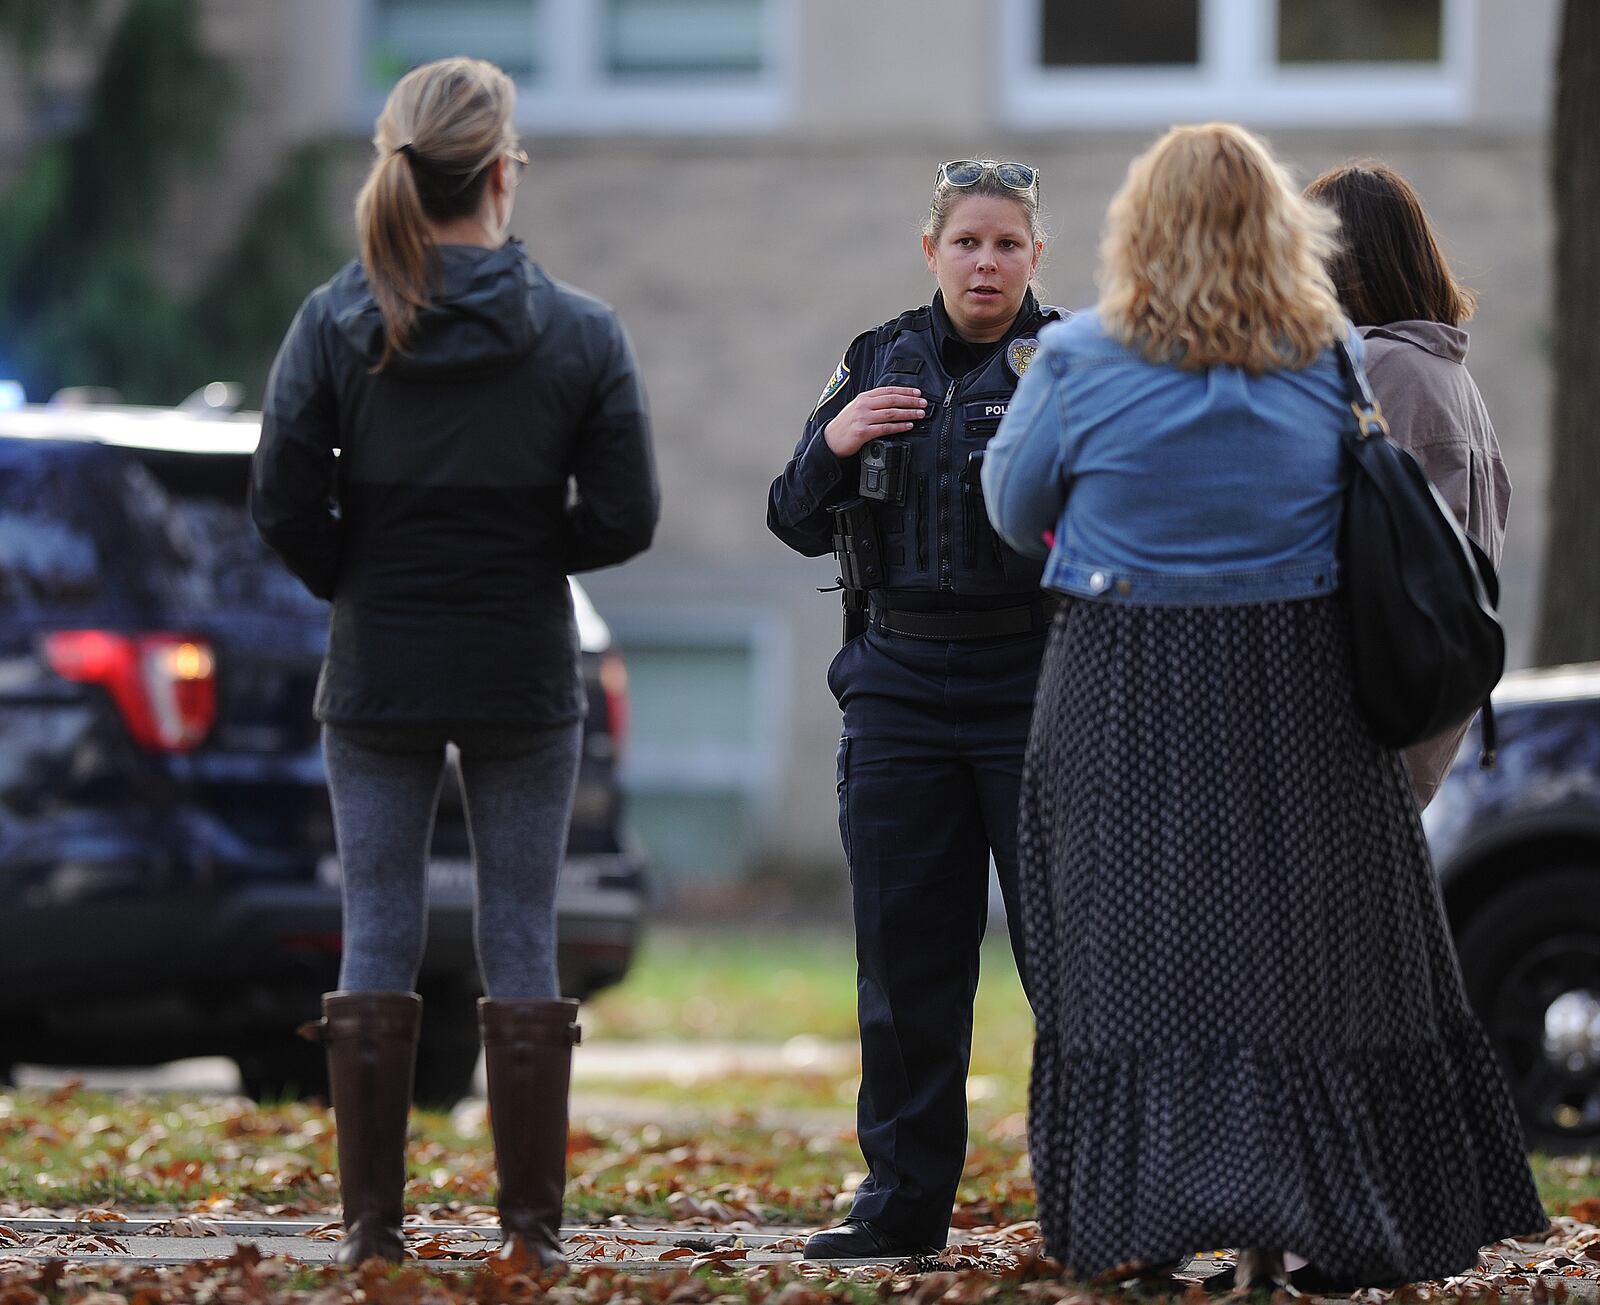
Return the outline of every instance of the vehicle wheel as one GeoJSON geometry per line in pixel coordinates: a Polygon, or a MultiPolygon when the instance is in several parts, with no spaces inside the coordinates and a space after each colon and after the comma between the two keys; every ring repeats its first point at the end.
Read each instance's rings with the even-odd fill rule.
{"type": "MultiPolygon", "coordinates": [[[[473,1091],[480,1049],[475,997],[452,994],[425,997],[415,1076],[414,1101],[422,1108],[448,1110],[473,1091]]],[[[258,1046],[236,1057],[245,1094],[261,1102],[313,1098],[329,1101],[329,1087],[324,1048],[289,1034],[258,1046]]]]}
{"type": "Polygon", "coordinates": [[[480,1048],[475,995],[452,992],[424,996],[421,1037],[416,1066],[414,1100],[425,1109],[448,1110],[473,1092],[480,1048]]]}
{"type": "Polygon", "coordinates": [[[326,1101],[330,1098],[325,1053],[320,1045],[305,1041],[287,1032],[282,1038],[274,1036],[237,1057],[243,1092],[260,1103],[315,1098],[326,1101]]]}
{"type": "Polygon", "coordinates": [[[1459,933],[1458,943],[1468,995],[1502,1062],[1530,1147],[1553,1151],[1600,1149],[1600,868],[1562,867],[1533,874],[1486,902],[1459,933]]]}

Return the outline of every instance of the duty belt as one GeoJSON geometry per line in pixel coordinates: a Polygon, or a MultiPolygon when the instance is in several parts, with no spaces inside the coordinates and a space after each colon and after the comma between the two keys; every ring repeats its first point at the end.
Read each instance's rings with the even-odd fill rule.
{"type": "Polygon", "coordinates": [[[871,595],[871,625],[881,632],[907,638],[934,641],[955,641],[987,639],[1042,632],[1046,629],[1058,606],[1055,595],[1043,595],[1019,605],[983,610],[912,611],[894,608],[875,593],[871,595]]]}

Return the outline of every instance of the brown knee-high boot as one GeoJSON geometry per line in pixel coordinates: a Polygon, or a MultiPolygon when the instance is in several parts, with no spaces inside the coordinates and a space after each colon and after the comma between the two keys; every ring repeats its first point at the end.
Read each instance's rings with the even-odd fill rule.
{"type": "Polygon", "coordinates": [[[408,1116],[411,1102],[422,1005],[420,995],[406,992],[336,992],[323,994],[323,1019],[302,1027],[302,1034],[325,1043],[337,1138],[339,1175],[345,1234],[334,1256],[337,1263],[353,1266],[373,1257],[399,1262],[406,1252],[402,1233],[408,1116]]]}
{"type": "Polygon", "coordinates": [[[503,1232],[502,1258],[517,1256],[519,1241],[546,1269],[564,1264],[560,1231],[566,1176],[569,1089],[572,1049],[581,1037],[575,1019],[579,1003],[571,1000],[511,999],[482,998],[478,1005],[484,1047],[490,1119],[499,1181],[498,1205],[503,1232]]]}

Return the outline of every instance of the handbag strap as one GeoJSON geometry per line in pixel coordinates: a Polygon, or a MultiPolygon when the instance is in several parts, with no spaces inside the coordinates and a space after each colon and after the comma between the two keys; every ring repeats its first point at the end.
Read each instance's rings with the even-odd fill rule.
{"type": "Polygon", "coordinates": [[[1496,765],[1498,753],[1497,732],[1492,699],[1486,698],[1481,708],[1480,754],[1479,769],[1491,769],[1496,765]]]}
{"type": "Polygon", "coordinates": [[[1336,340],[1336,355],[1341,372],[1346,384],[1346,393],[1356,424],[1355,435],[1357,439],[1368,439],[1375,435],[1388,436],[1389,428],[1379,403],[1372,391],[1364,369],[1355,359],[1345,335],[1336,340]]]}
{"type": "MultiPolygon", "coordinates": [[[[1348,336],[1340,335],[1335,346],[1336,359],[1346,386],[1346,393],[1355,422],[1354,432],[1346,430],[1346,437],[1361,441],[1378,436],[1389,437],[1389,426],[1382,413],[1381,405],[1372,391],[1364,369],[1350,350],[1348,336]]],[[[1491,697],[1486,697],[1481,706],[1480,769],[1493,769],[1497,760],[1497,733],[1491,697]]]]}

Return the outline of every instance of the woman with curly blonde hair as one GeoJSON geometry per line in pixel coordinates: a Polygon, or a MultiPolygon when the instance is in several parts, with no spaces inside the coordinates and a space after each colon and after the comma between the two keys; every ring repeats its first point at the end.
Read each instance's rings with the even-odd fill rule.
{"type": "Polygon", "coordinates": [[[1175,128],[1134,163],[1108,214],[1099,307],[1048,329],[982,468],[991,519],[1016,550],[1047,558],[1044,584],[1066,596],[1043,661],[1022,791],[1019,842],[1024,925],[1037,1021],[1029,1142],[1048,1250],[1080,1275],[1159,1273],[1199,1249],[1241,1246],[1236,1281],[1324,1290],[1408,1282],[1470,1270],[1481,1244],[1545,1226],[1509,1099],[1483,1033],[1468,1008],[1403,760],[1375,739],[1354,704],[1337,549],[1345,475],[1340,432],[1352,419],[1335,347],[1344,340],[1359,367],[1363,343],[1344,319],[1326,270],[1337,220],[1299,195],[1260,140],[1230,124],[1175,128]]]}

